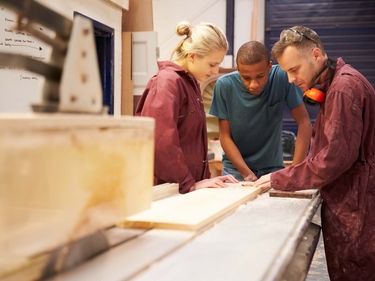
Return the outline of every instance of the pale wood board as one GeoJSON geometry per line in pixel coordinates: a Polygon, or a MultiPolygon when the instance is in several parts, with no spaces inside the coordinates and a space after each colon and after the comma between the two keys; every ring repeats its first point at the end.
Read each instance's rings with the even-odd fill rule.
{"type": "Polygon", "coordinates": [[[239,184],[228,184],[228,188],[208,188],[202,189],[183,195],[176,196],[153,202],[150,209],[128,217],[122,224],[127,227],[146,228],[174,229],[179,230],[198,230],[234,209],[241,204],[254,198],[260,193],[259,189],[252,187],[244,187],[239,184]]]}

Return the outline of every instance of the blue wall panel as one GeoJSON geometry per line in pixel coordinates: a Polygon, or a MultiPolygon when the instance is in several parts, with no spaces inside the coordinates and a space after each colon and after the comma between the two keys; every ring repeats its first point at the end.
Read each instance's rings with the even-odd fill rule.
{"type": "MultiPolygon", "coordinates": [[[[271,0],[266,0],[265,31],[265,43],[268,49],[271,51],[273,44],[277,41],[282,30],[297,25],[302,25],[311,28],[317,32],[321,39],[329,57],[333,58],[342,57],[346,63],[350,64],[362,73],[372,84],[375,88],[375,0],[369,0],[271,0]]],[[[292,131],[296,133],[297,127],[289,112],[285,111],[283,129],[292,131]]],[[[319,107],[306,106],[308,110],[313,123],[318,112],[319,107]]]]}
{"type": "Polygon", "coordinates": [[[315,30],[320,36],[328,56],[332,58],[342,57],[346,63],[350,64],[361,72],[372,84],[375,88],[375,0],[306,0],[266,0],[266,26],[265,43],[269,50],[278,39],[281,31],[285,28],[291,27],[295,25],[303,25],[315,30]]]}

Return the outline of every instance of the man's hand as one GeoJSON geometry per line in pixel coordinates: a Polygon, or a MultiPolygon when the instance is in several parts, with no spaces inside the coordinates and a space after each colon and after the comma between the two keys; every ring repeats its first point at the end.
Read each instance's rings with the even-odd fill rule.
{"type": "Polygon", "coordinates": [[[262,190],[262,194],[263,193],[267,191],[271,188],[271,173],[264,175],[254,182],[253,182],[252,186],[259,188],[262,190]]]}
{"type": "Polygon", "coordinates": [[[224,183],[227,182],[234,183],[238,183],[238,179],[237,181],[232,175],[228,175],[224,176],[220,176],[208,179],[207,179],[197,182],[196,183],[190,190],[190,191],[197,190],[203,188],[221,188],[226,187],[228,186],[224,183]]]}

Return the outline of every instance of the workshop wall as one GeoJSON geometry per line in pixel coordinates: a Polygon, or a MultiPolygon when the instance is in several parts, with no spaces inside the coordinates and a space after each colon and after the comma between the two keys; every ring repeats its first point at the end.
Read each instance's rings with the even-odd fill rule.
{"type": "MultiPolygon", "coordinates": [[[[114,115],[120,115],[121,93],[121,38],[122,16],[122,6],[127,8],[128,0],[117,0],[114,2],[111,0],[104,1],[100,0],[91,0],[89,4],[85,1],[79,0],[67,0],[63,1],[53,0],[39,0],[38,2],[68,18],[73,20],[73,13],[78,12],[101,23],[114,29],[114,48],[115,52],[114,57],[114,115]]],[[[31,112],[30,103],[39,102],[41,90],[43,84],[44,78],[29,72],[19,69],[2,68],[0,70],[0,102],[0,112],[31,112]]],[[[15,14],[0,5],[0,51],[3,52],[23,54],[38,58],[41,60],[48,60],[50,55],[50,51],[49,47],[32,37],[4,31],[6,29],[10,30],[10,27],[16,18],[15,14]],[[15,44],[15,39],[20,40],[29,40],[30,42],[21,42],[24,44],[15,44]],[[39,47],[42,49],[40,52],[39,47]]],[[[47,34],[48,30],[44,29],[47,34]]]]}
{"type": "MultiPolygon", "coordinates": [[[[193,0],[189,1],[161,0],[153,0],[153,17],[154,29],[158,34],[160,53],[159,59],[169,59],[170,52],[181,38],[175,34],[174,27],[182,20],[186,20],[194,24],[204,21],[213,23],[218,26],[224,31],[226,30],[226,8],[227,0],[193,0]]],[[[114,29],[115,33],[114,76],[114,115],[120,115],[121,107],[121,40],[122,10],[121,3],[129,4],[128,0],[93,0],[87,5],[87,1],[77,0],[58,1],[40,0],[39,2],[68,18],[73,18],[73,13],[76,11],[114,29]]],[[[40,96],[44,78],[33,73],[18,69],[2,68],[0,70],[0,79],[7,82],[0,83],[0,112],[27,112],[31,111],[30,103],[34,103],[41,100],[40,96]]],[[[241,44],[253,37],[258,40],[263,40],[263,27],[264,1],[252,0],[235,0],[235,16],[233,20],[235,33],[233,49],[235,53],[241,44]],[[255,12],[254,8],[258,9],[256,13],[258,20],[251,28],[251,19],[255,12]],[[253,31],[256,24],[256,32],[253,31]]],[[[25,54],[47,61],[51,53],[49,47],[35,38],[26,46],[5,46],[5,40],[10,35],[3,32],[4,28],[9,29],[14,22],[6,22],[5,17],[15,20],[16,15],[8,16],[11,12],[0,6],[0,51],[5,52],[25,54]]],[[[230,68],[233,64],[233,56],[227,56],[222,66],[230,68]]]]}
{"type": "Polygon", "coordinates": [[[346,63],[351,65],[363,74],[375,88],[375,71],[374,67],[375,59],[375,1],[367,0],[344,1],[308,0],[288,0],[288,5],[285,5],[285,0],[268,0],[266,7],[266,29],[265,40],[266,46],[270,49],[278,39],[280,34],[283,29],[295,25],[302,25],[310,27],[318,33],[323,43],[326,53],[333,59],[338,57],[342,57],[346,63]],[[298,17],[293,16],[298,14],[298,17]]]}
{"type": "MultiPolygon", "coordinates": [[[[189,1],[175,0],[152,0],[153,31],[157,32],[158,40],[159,56],[158,60],[169,60],[171,51],[183,37],[179,36],[175,33],[175,27],[181,21],[187,21],[194,25],[203,22],[210,22],[218,26],[227,34],[227,28],[234,28],[233,41],[228,40],[233,53],[228,53],[220,67],[226,69],[231,69],[234,65],[234,59],[240,46],[250,39],[264,41],[264,25],[265,5],[264,0],[193,0],[189,1]],[[227,15],[228,4],[234,3],[234,16],[227,15]]],[[[133,107],[135,108],[140,97],[140,91],[133,93],[133,107]]],[[[146,9],[144,16],[146,22],[149,21],[148,13],[150,9],[146,9]]],[[[130,1],[128,14],[132,14],[132,0],[130,1]]],[[[147,0],[142,1],[148,2],[147,0]]]]}
{"type": "MultiPolygon", "coordinates": [[[[160,51],[160,60],[168,60],[170,56],[171,51],[182,37],[176,35],[175,30],[176,25],[181,21],[185,20],[194,25],[203,22],[210,22],[216,25],[226,32],[226,18],[227,4],[228,0],[194,0],[186,1],[164,0],[153,0],[154,30],[158,32],[158,39],[160,51]]],[[[236,55],[238,49],[242,44],[251,39],[264,41],[264,25],[265,5],[264,0],[234,0],[234,18],[232,19],[234,28],[233,56],[227,56],[221,66],[227,68],[233,67],[233,59],[236,55]]]]}

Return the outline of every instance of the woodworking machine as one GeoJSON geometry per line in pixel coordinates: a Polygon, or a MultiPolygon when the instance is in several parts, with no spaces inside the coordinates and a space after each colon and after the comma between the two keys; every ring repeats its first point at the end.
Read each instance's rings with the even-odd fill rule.
{"type": "Polygon", "coordinates": [[[0,61],[3,66],[23,68],[36,73],[42,75],[46,78],[43,90],[43,98],[41,103],[32,105],[33,110],[37,112],[66,112],[98,114],[103,112],[101,83],[100,78],[92,24],[91,21],[79,15],[74,17],[74,21],[67,19],[59,14],[32,0],[2,0],[0,3],[11,10],[15,11],[18,15],[16,29],[27,32],[48,44],[52,47],[52,54],[49,62],[47,63],[25,56],[0,53],[0,61]],[[53,36],[49,36],[34,27],[36,23],[45,27],[53,32],[53,36]]]}
{"type": "Polygon", "coordinates": [[[0,115],[0,280],[107,280],[304,280],[311,262],[320,234],[320,226],[312,220],[322,200],[317,191],[290,193],[269,192],[262,194],[255,188],[237,184],[221,189],[203,189],[184,195],[178,194],[178,185],[173,182],[153,187],[154,119],[142,117],[109,117],[102,105],[102,94],[91,21],[77,15],[72,21],[32,0],[0,0],[0,4],[16,12],[19,16],[17,27],[48,43],[53,49],[50,62],[45,63],[20,55],[0,54],[0,64],[9,67],[21,67],[45,76],[42,102],[32,105],[34,114],[0,115]],[[33,26],[36,21],[54,31],[55,36],[51,38],[39,33],[33,26]],[[183,218],[189,220],[187,225],[180,224],[183,218]],[[143,225],[139,219],[144,219],[148,222],[143,225]]]}

